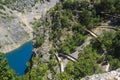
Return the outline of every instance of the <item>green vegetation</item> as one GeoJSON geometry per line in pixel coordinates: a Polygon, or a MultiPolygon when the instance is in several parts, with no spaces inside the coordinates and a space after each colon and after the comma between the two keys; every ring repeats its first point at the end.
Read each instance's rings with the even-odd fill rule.
{"type": "Polygon", "coordinates": [[[31,23],[33,26],[34,31],[35,30],[42,25],[41,24],[40,22],[36,20],[37,21],[35,21],[31,23]]]}
{"type": "Polygon", "coordinates": [[[12,70],[10,68],[7,63],[7,60],[5,58],[4,60],[2,54],[4,53],[0,53],[0,76],[1,80],[15,80],[16,75],[17,76],[15,72],[12,70]]]}
{"type": "Polygon", "coordinates": [[[79,33],[76,32],[72,35],[74,36],[67,36],[67,37],[64,43],[61,44],[60,47],[59,51],[60,53],[69,54],[74,51],[76,51],[74,50],[78,47],[76,46],[79,46],[84,42],[85,38],[85,36],[79,34],[79,33]]]}
{"type": "Polygon", "coordinates": [[[66,54],[70,54],[76,50],[77,46],[79,46],[83,43],[85,39],[87,34],[89,34],[85,31],[88,29],[90,30],[99,25],[100,25],[100,24],[102,20],[102,18],[98,17],[100,16],[96,14],[95,8],[87,8],[91,5],[90,4],[89,2],[76,0],[74,1],[70,0],[66,0],[62,2],[57,4],[54,9],[55,10],[51,9],[48,13],[50,15],[51,15],[48,20],[49,24],[52,24],[48,26],[52,27],[51,28],[50,39],[52,41],[54,46],[58,46],[59,47],[58,52],[66,54]],[[64,41],[61,40],[61,38],[65,37],[64,41]],[[59,44],[58,41],[58,40],[60,40],[59,44]]]}
{"type": "Polygon", "coordinates": [[[33,67],[31,70],[31,65],[32,64],[28,63],[29,68],[28,66],[27,73],[23,76],[19,76],[14,72],[16,71],[11,70],[9,66],[8,65],[7,60],[3,58],[3,53],[0,53],[0,79],[3,80],[48,80],[46,74],[47,76],[49,72],[48,71],[48,66],[46,64],[42,62],[41,58],[35,59],[37,58],[32,57],[34,58],[31,59],[32,63],[37,64],[36,66],[38,67],[33,67]]]}
{"type": "Polygon", "coordinates": [[[0,9],[1,9],[5,10],[3,6],[4,5],[0,3],[0,9]]]}
{"type": "Polygon", "coordinates": [[[30,38],[30,34],[26,32],[25,35],[29,38],[30,38]]]}
{"type": "Polygon", "coordinates": [[[120,5],[119,7],[120,1],[118,0],[104,0],[106,1],[102,0],[99,2],[101,3],[96,4],[96,9],[98,13],[102,13],[103,11],[103,13],[114,14],[120,14],[120,9],[119,11],[120,5]]]}
{"type": "Polygon", "coordinates": [[[92,47],[91,46],[87,46],[84,50],[84,51],[80,53],[80,55],[78,59],[78,62],[75,63],[71,62],[67,65],[66,70],[67,73],[73,76],[74,79],[81,79],[82,77],[86,77],[85,76],[94,74],[102,72],[103,71],[99,68],[99,64],[96,62],[101,59],[100,55],[95,51],[97,50],[92,49],[92,47]]]}
{"type": "Polygon", "coordinates": [[[92,45],[93,43],[93,48],[97,50],[99,53],[100,51],[100,49],[103,48],[102,46],[104,43],[105,47],[104,47],[107,51],[107,55],[106,53],[107,56],[106,57],[110,63],[111,65],[110,69],[113,69],[111,70],[116,69],[120,67],[120,53],[119,55],[120,51],[119,53],[120,45],[120,31],[115,32],[111,33],[113,32],[105,32],[100,36],[98,38],[102,43],[102,45],[100,42],[99,44],[97,40],[93,41],[92,45]]]}
{"type": "MultiPolygon", "coordinates": [[[[52,47],[49,53],[47,54],[50,54],[49,62],[45,64],[42,60],[43,55],[41,54],[40,54],[36,57],[32,57],[31,62],[32,63],[28,63],[29,66],[27,70],[25,75],[21,77],[16,76],[17,80],[50,80],[46,77],[51,73],[52,73],[52,79],[55,80],[63,80],[76,79],[80,79],[83,77],[97,73],[100,73],[105,72],[100,68],[100,64],[105,61],[109,61],[107,62],[110,63],[110,70],[112,70],[116,69],[120,67],[120,39],[120,32],[119,30],[113,31],[106,31],[102,34],[96,38],[91,40],[91,42],[87,47],[82,50],[84,51],[79,51],[79,55],[77,61],[74,62],[70,61],[66,67],[64,72],[60,73],[57,72],[58,66],[60,66],[60,63],[56,59],[56,55],[60,56],[59,52],[60,53],[64,55],[69,55],[74,52],[76,51],[77,47],[81,46],[82,45],[89,34],[86,30],[91,30],[97,27],[103,22],[110,20],[112,21],[118,19],[119,22],[120,8],[120,1],[118,0],[91,0],[90,2],[78,0],[61,0],[61,2],[59,3],[53,8],[49,10],[44,20],[40,22],[41,21],[36,21],[32,24],[36,29],[40,27],[42,25],[44,25],[45,29],[44,33],[47,30],[49,30],[49,42],[51,43],[52,47]],[[106,53],[103,52],[106,51],[106,53]]],[[[44,43],[45,37],[40,35],[41,36],[38,35],[35,39],[35,47],[40,47],[44,43]]],[[[10,70],[11,69],[2,69],[4,65],[4,64],[0,62],[1,66],[1,71],[6,72],[10,70]]],[[[11,77],[9,80],[16,77],[12,76],[17,74],[11,72],[10,77],[11,77]]],[[[1,76],[5,74],[6,76],[4,77],[9,77],[4,72],[1,76]]],[[[3,60],[1,59],[1,61],[5,61],[3,60]]],[[[118,28],[117,25],[116,28],[118,28]]],[[[61,59],[64,60],[64,58],[61,59]]]]}
{"type": "MultiPolygon", "coordinates": [[[[81,45],[85,40],[88,34],[87,30],[92,30],[92,29],[97,27],[103,22],[105,22],[106,18],[108,18],[107,20],[112,20],[119,16],[120,12],[119,14],[118,6],[119,2],[118,3],[114,0],[110,0],[102,1],[104,0],[90,2],[84,1],[74,0],[62,0],[62,2],[57,4],[54,8],[54,9],[49,10],[47,15],[50,15],[50,17],[47,16],[45,23],[47,27],[48,25],[50,28],[50,38],[49,38],[52,43],[54,50],[50,50],[55,54],[51,56],[55,56],[56,53],[62,53],[66,55],[70,55],[71,53],[75,52],[77,47],[81,45]],[[110,19],[108,17],[113,17],[110,19]],[[112,16],[114,16],[115,13],[115,17],[112,16]]],[[[97,37],[99,38],[92,40],[92,43],[85,48],[82,52],[80,52],[79,58],[76,60],[79,62],[70,62],[67,66],[64,73],[56,74],[54,73],[55,78],[59,80],[78,79],[80,79],[85,76],[103,72],[101,68],[100,69],[100,64],[104,62],[105,61],[109,61],[110,65],[110,70],[112,70],[120,67],[119,61],[119,57],[117,53],[119,53],[118,48],[119,48],[118,44],[119,40],[118,35],[119,31],[111,33],[106,32],[102,33],[105,34],[97,37]],[[107,54],[103,55],[104,49],[106,50],[107,54]],[[116,51],[115,52],[115,53],[112,52],[116,51]]],[[[53,68],[52,71],[54,72],[53,68]]],[[[53,63],[48,63],[51,64],[53,63]]]]}
{"type": "Polygon", "coordinates": [[[36,39],[35,46],[37,47],[41,46],[44,42],[44,37],[42,35],[41,37],[37,37],[36,39]]]}
{"type": "Polygon", "coordinates": [[[5,35],[5,37],[8,37],[8,35],[5,35]]]}

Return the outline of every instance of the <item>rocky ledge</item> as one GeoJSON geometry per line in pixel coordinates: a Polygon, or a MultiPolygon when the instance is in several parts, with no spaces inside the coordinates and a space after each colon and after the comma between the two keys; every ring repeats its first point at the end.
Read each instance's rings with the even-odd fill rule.
{"type": "Polygon", "coordinates": [[[80,79],[83,80],[120,80],[120,67],[119,69],[111,71],[106,73],[100,74],[96,74],[91,76],[87,76],[87,77],[80,79]]]}

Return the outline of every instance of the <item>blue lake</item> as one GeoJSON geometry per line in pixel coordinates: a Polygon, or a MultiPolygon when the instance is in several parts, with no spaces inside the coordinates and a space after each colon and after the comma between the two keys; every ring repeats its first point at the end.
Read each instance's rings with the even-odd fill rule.
{"type": "Polygon", "coordinates": [[[10,52],[5,55],[5,56],[8,60],[8,63],[12,69],[14,69],[18,75],[24,75],[25,71],[27,67],[27,63],[30,59],[32,54],[32,47],[33,49],[32,45],[32,41],[30,41],[26,43],[17,49],[10,52]]]}

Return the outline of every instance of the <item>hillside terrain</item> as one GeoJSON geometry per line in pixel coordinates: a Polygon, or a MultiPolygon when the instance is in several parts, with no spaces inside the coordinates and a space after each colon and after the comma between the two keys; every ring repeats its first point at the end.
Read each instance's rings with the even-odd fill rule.
{"type": "Polygon", "coordinates": [[[3,1],[0,1],[0,30],[0,52],[1,52],[5,53],[15,49],[17,48],[26,42],[30,40],[32,40],[33,36],[32,31],[33,33],[33,30],[31,22],[32,22],[36,19],[40,19],[40,17],[44,15],[49,8],[53,7],[56,3],[57,0],[51,0],[51,2],[46,2],[43,4],[38,0],[34,1],[36,0],[25,0],[27,1],[21,0],[9,0],[11,1],[5,0],[1,0],[3,1]]]}
{"type": "MultiPolygon", "coordinates": [[[[17,3],[9,2],[4,6],[7,10],[5,11],[15,16],[9,19],[4,19],[1,15],[1,19],[4,21],[3,26],[5,25],[5,22],[9,22],[9,27],[5,28],[6,27],[1,27],[1,33],[0,35],[4,36],[3,40],[10,41],[25,42],[31,38],[33,42],[33,54],[30,61],[27,65],[28,65],[25,75],[19,76],[7,66],[1,68],[0,70],[4,69],[5,71],[2,72],[2,79],[8,80],[9,79],[14,80],[12,79],[21,80],[82,80],[98,80],[96,79],[105,80],[105,79],[112,80],[119,80],[118,75],[119,75],[120,61],[120,33],[120,0],[61,0],[57,3],[55,3],[59,0],[47,0],[48,2],[43,3],[35,2],[39,0],[28,0],[27,5],[25,1],[21,0],[21,1],[17,3]],[[18,23],[22,24],[18,27],[16,26],[17,22],[18,23]],[[10,33],[9,29],[13,31],[15,33],[10,33]],[[15,32],[16,27],[18,31],[15,32]],[[108,77],[104,76],[110,74],[108,77]],[[26,32],[28,34],[25,36],[26,32]],[[116,73],[113,75],[111,74],[116,73]]],[[[3,65],[7,64],[7,62],[0,60],[1,64],[3,65]]],[[[6,45],[1,42],[4,46],[6,45]]],[[[4,0],[2,1],[8,1],[4,0]]],[[[15,0],[10,0],[13,1],[15,0]]],[[[2,50],[2,45],[1,48],[2,50]]]]}
{"type": "Polygon", "coordinates": [[[35,59],[41,59],[42,62],[40,63],[36,61],[32,68],[36,71],[38,68],[37,65],[41,71],[40,66],[43,61],[44,68],[46,63],[46,68],[45,71],[47,75],[48,73],[48,78],[53,80],[57,79],[58,80],[66,80],[73,79],[73,80],[77,79],[79,80],[84,77],[89,75],[106,72],[113,70],[114,70],[120,67],[119,56],[119,35],[120,31],[119,22],[120,16],[119,18],[120,13],[119,9],[118,9],[120,1],[102,1],[104,0],[96,1],[84,1],[75,0],[77,1],[69,0],[63,0],[54,7],[47,12],[45,19],[36,22],[41,22],[41,26],[36,29],[34,41],[34,49],[35,57],[32,58],[35,59]],[[41,33],[41,30],[44,30],[44,33],[41,33]]]}

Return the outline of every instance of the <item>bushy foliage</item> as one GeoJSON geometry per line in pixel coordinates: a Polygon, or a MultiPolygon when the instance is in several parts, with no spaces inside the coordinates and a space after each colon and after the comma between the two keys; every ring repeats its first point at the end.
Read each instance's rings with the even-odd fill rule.
{"type": "Polygon", "coordinates": [[[120,6],[119,7],[120,1],[118,0],[100,0],[100,1],[97,5],[96,3],[96,7],[97,13],[102,13],[100,12],[111,14],[120,14],[120,10],[118,9],[120,6]]]}
{"type": "Polygon", "coordinates": [[[72,79],[81,79],[83,77],[97,73],[103,72],[102,71],[100,68],[98,63],[97,62],[101,57],[100,56],[96,51],[94,48],[93,50],[91,46],[87,46],[81,53],[80,51],[80,55],[78,59],[78,62],[69,62],[69,63],[66,68],[64,73],[62,73],[61,72],[61,76],[63,80],[67,78],[72,79]],[[64,74],[66,75],[63,75],[68,77],[63,77],[62,75],[64,74]]]}
{"type": "Polygon", "coordinates": [[[40,47],[44,42],[44,37],[42,36],[40,37],[38,37],[36,38],[35,47],[40,47]]]}
{"type": "Polygon", "coordinates": [[[101,49],[102,50],[104,48],[106,49],[107,53],[107,57],[106,57],[110,63],[111,67],[111,71],[112,69],[116,69],[120,67],[120,63],[119,65],[120,61],[119,63],[120,57],[120,53],[119,55],[120,51],[119,53],[120,45],[120,31],[116,31],[118,32],[105,32],[99,37],[97,38],[102,42],[100,43],[99,44],[97,40],[94,41],[94,39],[92,44],[94,49],[96,49],[99,53],[101,49]],[[103,48],[102,46],[103,44],[104,46],[103,48]]]}
{"type": "MultiPolygon", "coordinates": [[[[25,75],[21,77],[19,77],[11,70],[9,68],[6,61],[0,56],[0,78],[4,80],[15,80],[15,78],[18,80],[48,80],[47,76],[49,75],[47,74],[53,73],[53,77],[57,80],[59,80],[80,79],[85,76],[95,74],[93,73],[98,73],[102,72],[100,68],[99,67],[99,63],[105,60],[106,56],[101,57],[100,52],[101,54],[104,47],[107,52],[107,58],[111,66],[111,70],[120,67],[120,49],[120,31],[118,31],[114,33],[109,32],[104,32],[103,35],[102,35],[98,37],[99,41],[97,39],[93,40],[92,41],[91,45],[87,46],[80,54],[77,62],[70,62],[63,73],[57,74],[57,70],[55,70],[55,66],[59,65],[58,64],[54,59],[56,51],[58,53],[71,54],[79,46],[83,43],[85,39],[87,34],[86,29],[90,30],[97,26],[102,22],[102,18],[106,17],[104,16],[103,15],[101,19],[101,14],[108,14],[112,15],[116,14],[120,14],[120,0],[100,0],[100,2],[95,3],[94,0],[93,1],[94,4],[91,4],[91,3],[87,1],[75,0],[60,0],[63,2],[58,3],[54,8],[49,11],[48,12],[50,20],[47,22],[43,22],[44,24],[45,25],[50,27],[50,32],[49,39],[53,44],[54,50],[51,50],[50,53],[51,54],[49,63],[47,64],[43,62],[42,61],[41,56],[37,57],[38,58],[33,57],[32,60],[32,64],[34,65],[29,65],[28,69],[25,75]],[[65,37],[63,35],[67,36],[66,37],[63,42],[59,39],[62,37],[65,37]],[[50,24],[46,25],[46,23],[50,24]],[[30,67],[33,66],[32,68],[30,67]]],[[[36,37],[36,41],[35,45],[36,47],[40,47],[44,42],[44,36],[36,37]]],[[[7,2],[5,3],[2,2],[2,4],[12,3],[10,2],[14,1],[18,1],[16,0],[4,0],[7,2]]],[[[33,24],[35,27],[39,27],[41,25],[38,21],[33,24]]],[[[34,0],[37,1],[39,0],[34,0]]]]}
{"type": "Polygon", "coordinates": [[[15,80],[15,78],[17,75],[14,70],[10,69],[10,67],[9,67],[6,59],[4,58],[3,57],[3,53],[0,53],[0,79],[3,80],[15,80]]]}

